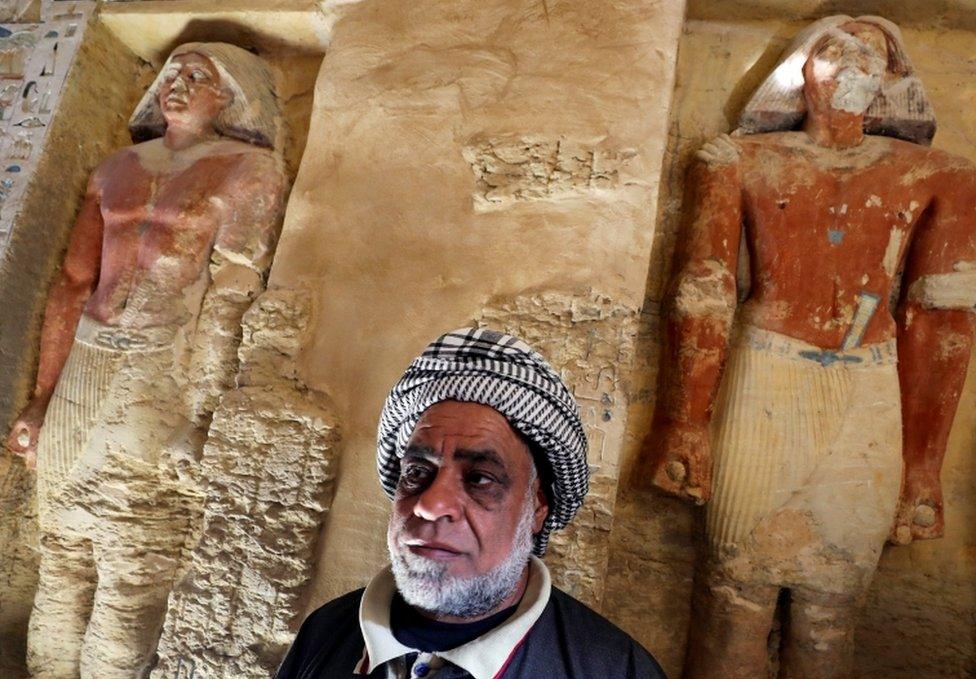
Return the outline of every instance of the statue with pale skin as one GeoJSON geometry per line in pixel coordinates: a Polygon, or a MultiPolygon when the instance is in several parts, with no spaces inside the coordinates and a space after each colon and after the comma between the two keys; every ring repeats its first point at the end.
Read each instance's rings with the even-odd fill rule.
{"type": "Polygon", "coordinates": [[[33,677],[141,677],[150,664],[193,515],[199,512],[201,481],[197,466],[217,399],[233,383],[242,314],[262,288],[280,220],[285,182],[273,146],[279,113],[271,73],[258,57],[232,45],[194,42],[175,49],[129,122],[134,140],[148,139],[107,157],[92,173],[60,273],[49,292],[42,330],[37,381],[31,400],[13,426],[6,446],[37,471],[41,558],[39,584],[29,628],[28,665],[33,677]]]}
{"type": "Polygon", "coordinates": [[[787,591],[779,674],[788,677],[850,677],[853,623],[887,538],[899,544],[943,534],[943,506],[939,473],[972,346],[976,294],[976,170],[968,161],[927,147],[935,129],[931,110],[902,46],[899,29],[882,18],[836,16],[818,21],[799,35],[745,109],[737,133],[706,143],[689,175],[693,198],[682,261],[673,282],[661,392],[645,457],[655,486],[706,507],[707,552],[697,575],[685,677],[766,677],[767,642],[778,600],[787,591]]]}

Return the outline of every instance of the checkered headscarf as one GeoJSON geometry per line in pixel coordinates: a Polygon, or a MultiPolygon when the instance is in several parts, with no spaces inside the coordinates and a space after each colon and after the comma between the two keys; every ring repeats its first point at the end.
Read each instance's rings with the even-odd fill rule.
{"type": "Polygon", "coordinates": [[[536,449],[540,479],[551,484],[548,489],[549,513],[535,540],[535,553],[545,553],[550,533],[565,526],[578,510],[588,489],[587,442],[576,401],[561,379],[543,357],[518,338],[488,329],[463,328],[445,334],[434,341],[413,361],[387,397],[380,419],[378,435],[377,466],[383,489],[392,499],[400,472],[400,462],[406,445],[422,413],[435,403],[451,400],[479,403],[493,408],[506,417],[512,427],[530,441],[536,449]]]}

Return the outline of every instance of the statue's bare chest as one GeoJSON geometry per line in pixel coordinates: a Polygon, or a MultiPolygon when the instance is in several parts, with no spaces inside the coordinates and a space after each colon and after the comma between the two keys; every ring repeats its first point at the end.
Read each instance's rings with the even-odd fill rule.
{"type": "Polygon", "coordinates": [[[175,258],[193,266],[206,257],[221,223],[226,220],[231,197],[224,195],[226,180],[231,167],[226,158],[205,158],[186,165],[146,167],[134,156],[129,162],[121,164],[102,180],[100,205],[105,227],[103,251],[117,261],[136,261],[141,268],[148,268],[161,256],[175,258]]]}
{"type": "Polygon", "coordinates": [[[745,218],[754,250],[767,262],[787,255],[795,264],[807,260],[821,267],[836,268],[852,267],[862,272],[881,269],[890,277],[899,262],[916,224],[930,202],[930,197],[921,183],[912,181],[910,165],[883,156],[873,159],[836,157],[824,159],[797,154],[758,153],[744,166],[743,181],[745,218]]]}

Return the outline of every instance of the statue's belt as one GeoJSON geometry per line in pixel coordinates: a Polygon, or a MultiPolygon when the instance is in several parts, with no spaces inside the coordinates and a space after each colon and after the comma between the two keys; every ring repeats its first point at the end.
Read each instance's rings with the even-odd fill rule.
{"type": "Polygon", "coordinates": [[[854,367],[858,365],[880,365],[897,363],[897,347],[894,339],[879,343],[863,345],[849,349],[824,349],[792,337],[752,326],[742,328],[741,338],[749,347],[773,355],[800,361],[812,361],[826,367],[836,364],[847,365],[854,367]]]}
{"type": "Polygon", "coordinates": [[[76,341],[106,349],[124,352],[131,351],[144,351],[164,348],[172,346],[177,332],[177,327],[163,326],[140,328],[132,328],[106,325],[83,314],[77,328],[75,336],[76,341]]]}

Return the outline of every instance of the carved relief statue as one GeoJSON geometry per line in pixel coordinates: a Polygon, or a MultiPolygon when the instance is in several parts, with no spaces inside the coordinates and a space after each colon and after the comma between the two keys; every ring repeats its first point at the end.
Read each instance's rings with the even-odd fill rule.
{"type": "Polygon", "coordinates": [[[665,372],[648,454],[656,486],[706,507],[707,556],[697,578],[686,677],[765,677],[768,635],[782,590],[789,591],[779,668],[782,676],[851,677],[853,622],[887,538],[899,544],[943,534],[940,468],[970,354],[976,297],[976,168],[967,161],[927,147],[935,130],[933,115],[894,24],[880,18],[832,16],[802,32],[744,110],[738,133],[705,144],[689,177],[695,198],[667,327],[665,372]],[[736,286],[739,258],[748,262],[748,272],[736,286]]]}
{"type": "Polygon", "coordinates": [[[135,143],[104,160],[93,173],[60,272],[49,293],[41,337],[40,359],[34,395],[14,425],[6,445],[33,466],[36,458],[41,555],[39,586],[30,623],[28,665],[34,677],[141,677],[152,660],[169,593],[201,492],[197,464],[217,400],[234,380],[241,316],[262,287],[278,228],[285,182],[273,146],[279,114],[271,72],[259,58],[233,45],[195,42],[175,49],[129,122],[135,143]]]}

